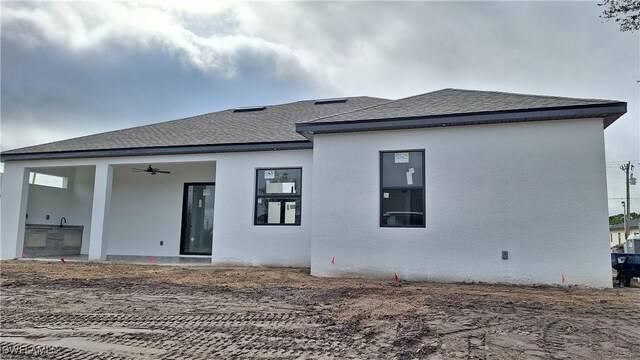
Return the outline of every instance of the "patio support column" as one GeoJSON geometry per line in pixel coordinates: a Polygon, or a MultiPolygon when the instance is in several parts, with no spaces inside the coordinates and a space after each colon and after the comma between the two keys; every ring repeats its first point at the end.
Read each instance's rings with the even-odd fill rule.
{"type": "Polygon", "coordinates": [[[29,183],[28,185],[30,171],[22,166],[13,164],[12,162],[6,162],[2,179],[2,186],[0,226],[0,259],[3,260],[16,258],[21,256],[24,244],[25,226],[25,222],[29,183]]]}
{"type": "Polygon", "coordinates": [[[106,250],[107,230],[110,206],[113,177],[113,167],[105,163],[97,163],[96,167],[94,184],[93,203],[91,218],[91,225],[89,243],[89,252],[88,254],[89,260],[106,260],[106,250]]]}

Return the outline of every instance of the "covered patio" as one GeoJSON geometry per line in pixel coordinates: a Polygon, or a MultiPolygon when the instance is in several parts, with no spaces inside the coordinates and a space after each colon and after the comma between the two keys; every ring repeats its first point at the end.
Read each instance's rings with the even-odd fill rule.
{"type": "Polygon", "coordinates": [[[156,261],[160,263],[211,262],[214,215],[216,160],[157,158],[111,158],[109,162],[98,160],[58,160],[55,167],[43,160],[40,164],[29,163],[28,167],[18,162],[9,162],[7,167],[21,167],[16,171],[7,171],[5,175],[2,214],[3,257],[51,259],[102,260],[140,262],[156,261]]]}

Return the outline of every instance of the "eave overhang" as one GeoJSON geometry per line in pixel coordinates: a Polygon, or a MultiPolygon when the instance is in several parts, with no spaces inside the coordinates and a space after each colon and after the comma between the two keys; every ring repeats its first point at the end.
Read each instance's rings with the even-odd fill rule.
{"type": "Polygon", "coordinates": [[[140,156],[174,155],[189,154],[212,153],[243,152],[262,151],[294,150],[313,149],[312,143],[308,141],[303,140],[301,141],[234,144],[201,145],[181,146],[157,147],[131,148],[107,149],[85,150],[50,152],[0,154],[0,161],[41,160],[81,158],[94,158],[117,157],[140,156]]]}
{"type": "Polygon", "coordinates": [[[331,133],[373,131],[403,129],[474,125],[520,122],[556,120],[583,118],[603,118],[603,127],[606,128],[627,111],[627,102],[617,102],[616,103],[552,108],[532,109],[501,111],[443,115],[420,117],[373,119],[367,120],[336,122],[324,122],[302,123],[296,124],[296,131],[311,141],[314,134],[331,133]]]}

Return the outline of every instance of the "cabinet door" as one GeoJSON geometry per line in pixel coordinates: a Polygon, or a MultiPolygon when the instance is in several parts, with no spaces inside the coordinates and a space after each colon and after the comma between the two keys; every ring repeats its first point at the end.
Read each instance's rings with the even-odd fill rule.
{"type": "Polygon", "coordinates": [[[63,247],[81,247],[82,241],[82,233],[78,231],[65,231],[63,237],[63,247]]]}
{"type": "Polygon", "coordinates": [[[25,238],[24,247],[31,248],[43,248],[46,246],[47,230],[27,230],[25,234],[25,238]]]}

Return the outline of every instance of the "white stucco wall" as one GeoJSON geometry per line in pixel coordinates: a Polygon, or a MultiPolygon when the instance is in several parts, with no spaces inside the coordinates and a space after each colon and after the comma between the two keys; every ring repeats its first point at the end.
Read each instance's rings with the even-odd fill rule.
{"type": "Polygon", "coordinates": [[[256,265],[293,266],[306,267],[310,266],[311,206],[312,168],[312,150],[301,150],[299,151],[279,151],[225,154],[218,156],[216,188],[213,262],[256,265]],[[277,168],[279,167],[302,167],[302,189],[301,226],[255,226],[253,222],[256,168],[277,168]]]}
{"type": "Polygon", "coordinates": [[[567,283],[607,288],[612,286],[608,241],[608,222],[603,131],[601,119],[591,119],[406,130],[319,135],[315,135],[313,159],[314,170],[311,274],[321,276],[354,276],[392,278],[396,272],[401,279],[415,280],[561,284],[563,273],[567,283]],[[426,165],[426,228],[380,228],[379,223],[379,150],[425,149],[426,165]],[[509,251],[509,260],[501,260],[502,250],[509,251]]]}
{"type": "Polygon", "coordinates": [[[142,172],[132,172],[132,167],[144,168],[148,165],[126,165],[114,166],[113,181],[107,235],[107,255],[169,256],[178,256],[180,252],[180,244],[184,182],[215,182],[215,166],[213,162],[202,163],[172,164],[153,165],[172,173],[152,175],[142,172]],[[159,241],[163,241],[162,247],[159,241]]]}

